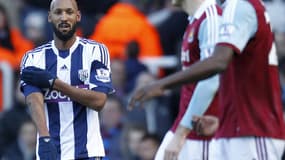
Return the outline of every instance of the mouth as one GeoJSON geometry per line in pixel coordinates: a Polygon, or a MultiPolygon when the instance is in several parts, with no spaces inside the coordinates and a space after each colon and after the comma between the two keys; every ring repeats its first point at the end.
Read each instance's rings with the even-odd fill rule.
{"type": "Polygon", "coordinates": [[[60,23],[58,26],[59,29],[63,31],[66,31],[71,29],[71,25],[67,23],[60,23]]]}

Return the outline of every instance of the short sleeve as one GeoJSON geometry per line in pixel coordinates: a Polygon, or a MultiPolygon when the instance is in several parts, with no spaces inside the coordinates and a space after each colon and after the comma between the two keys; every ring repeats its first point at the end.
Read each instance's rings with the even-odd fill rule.
{"type": "Polygon", "coordinates": [[[93,60],[91,63],[90,76],[90,88],[95,91],[106,93],[106,94],[110,94],[114,92],[114,90],[112,84],[111,74],[109,54],[108,50],[104,45],[100,44],[98,48],[94,51],[97,52],[92,55],[94,55],[93,60]]]}
{"type": "Polygon", "coordinates": [[[241,53],[241,52],[245,47],[248,41],[253,37],[257,30],[257,18],[256,13],[253,7],[249,2],[245,1],[236,1],[236,5],[235,3],[231,3],[227,5],[223,13],[223,19],[222,23],[219,28],[219,37],[218,44],[221,45],[227,45],[232,47],[237,53],[241,53]]]}
{"type": "MultiPolygon", "coordinates": [[[[25,82],[21,80],[20,83],[20,87],[21,91],[25,96],[25,97],[32,93],[37,92],[42,92],[40,91],[42,90],[37,87],[30,85],[26,84],[25,82]]],[[[33,58],[32,54],[30,54],[29,52],[27,53],[23,56],[20,68],[21,68],[20,75],[21,77],[22,75],[22,70],[27,67],[29,66],[33,66],[33,58]]]]}

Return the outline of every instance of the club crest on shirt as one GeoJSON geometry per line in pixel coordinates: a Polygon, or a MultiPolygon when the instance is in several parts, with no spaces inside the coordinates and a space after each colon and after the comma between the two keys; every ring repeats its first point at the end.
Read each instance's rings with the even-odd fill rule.
{"type": "Polygon", "coordinates": [[[110,82],[111,81],[110,77],[110,73],[109,70],[102,68],[98,68],[100,69],[96,69],[96,73],[95,77],[97,80],[105,83],[106,82],[110,82]]]}
{"type": "Polygon", "coordinates": [[[88,78],[89,77],[88,70],[84,69],[80,69],[79,71],[78,69],[78,75],[79,79],[83,82],[85,82],[88,78]]]}
{"type": "Polygon", "coordinates": [[[193,42],[194,38],[195,28],[191,29],[188,35],[188,41],[189,43],[193,42]]]}
{"type": "Polygon", "coordinates": [[[224,24],[222,25],[221,26],[219,32],[220,37],[223,38],[231,36],[231,35],[234,31],[235,30],[235,26],[232,24],[224,24]]]}

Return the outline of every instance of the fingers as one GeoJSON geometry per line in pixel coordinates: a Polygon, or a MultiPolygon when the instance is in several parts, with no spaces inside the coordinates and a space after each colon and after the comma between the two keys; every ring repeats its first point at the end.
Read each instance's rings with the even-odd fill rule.
{"type": "Polygon", "coordinates": [[[201,120],[200,122],[201,118],[202,117],[197,116],[193,116],[192,119],[192,123],[191,121],[193,128],[193,129],[199,136],[201,133],[201,120]]]}
{"type": "Polygon", "coordinates": [[[193,116],[192,120],[193,122],[193,130],[199,135],[207,136],[211,136],[214,135],[219,126],[219,122],[217,117],[211,116],[205,115],[207,116],[200,116],[202,117],[197,116],[193,116]]]}
{"type": "Polygon", "coordinates": [[[135,92],[131,98],[128,104],[127,108],[128,110],[132,110],[134,107],[139,106],[140,106],[143,100],[144,94],[145,96],[144,90],[137,90],[139,91],[135,91],[135,92]]]}

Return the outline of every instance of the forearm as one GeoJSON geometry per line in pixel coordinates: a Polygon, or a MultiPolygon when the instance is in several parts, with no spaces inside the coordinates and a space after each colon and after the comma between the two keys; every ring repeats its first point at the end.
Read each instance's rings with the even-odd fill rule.
{"type": "Polygon", "coordinates": [[[31,114],[31,116],[37,127],[38,132],[40,137],[47,136],[49,136],[50,135],[48,129],[46,121],[45,112],[44,108],[43,95],[40,93],[33,93],[29,95],[28,95],[26,99],[26,102],[29,107],[31,114]]]}
{"type": "Polygon", "coordinates": [[[181,125],[190,129],[194,128],[193,127],[191,122],[194,115],[197,116],[201,116],[205,113],[212,103],[212,102],[216,95],[219,85],[219,76],[217,75],[202,81],[201,82],[200,80],[195,89],[192,97],[190,102],[189,103],[186,111],[182,118],[180,123],[181,125]]]}
{"type": "Polygon", "coordinates": [[[196,82],[210,77],[214,75],[222,72],[226,69],[232,58],[234,54],[233,50],[231,48],[222,46],[216,46],[214,53],[214,55],[208,58],[201,61],[199,61],[188,67],[184,70],[180,71],[160,80],[159,82],[163,89],[170,89],[175,87],[180,86],[183,84],[196,82]]]}
{"type": "Polygon", "coordinates": [[[214,75],[218,73],[219,71],[220,70],[210,67],[209,67],[207,58],[206,60],[199,62],[196,63],[189,67],[184,70],[177,72],[165,78],[160,80],[160,82],[164,89],[172,89],[172,88],[180,86],[184,84],[189,83],[197,82],[197,81],[205,79],[214,75]]]}
{"type": "Polygon", "coordinates": [[[103,107],[107,98],[107,95],[103,93],[79,88],[74,87],[58,79],[56,79],[53,87],[54,89],[59,91],[73,100],[85,106],[95,110],[98,111],[100,111],[103,107]]]}

